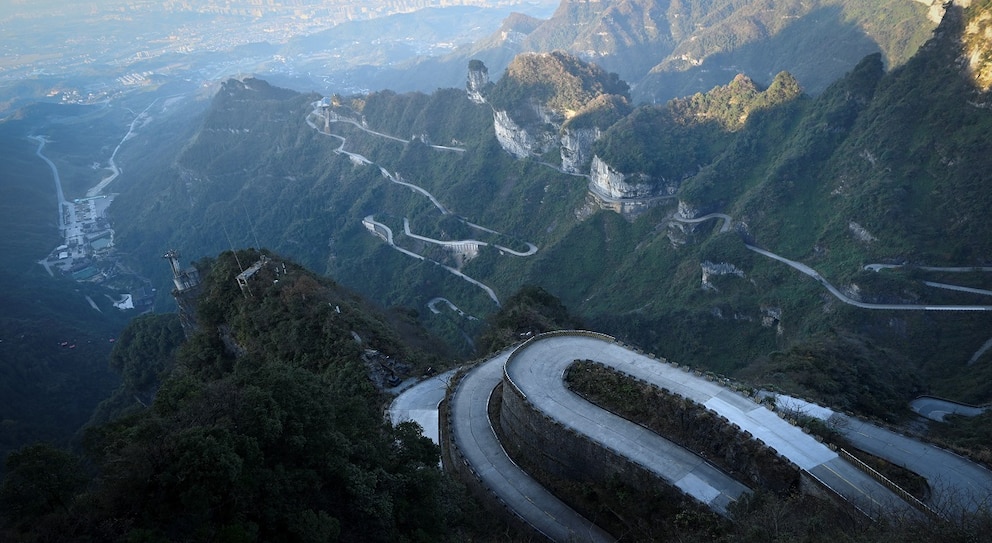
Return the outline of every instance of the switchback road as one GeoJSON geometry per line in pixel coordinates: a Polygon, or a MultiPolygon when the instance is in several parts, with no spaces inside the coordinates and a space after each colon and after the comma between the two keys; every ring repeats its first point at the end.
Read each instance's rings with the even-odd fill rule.
{"type": "MultiPolygon", "coordinates": [[[[893,493],[841,458],[834,452],[763,406],[736,392],[682,369],[635,352],[613,342],[595,337],[565,335],[537,338],[519,348],[506,369],[507,376],[536,404],[547,414],[563,423],[579,416],[563,406],[572,404],[567,398],[568,391],[560,384],[564,370],[575,360],[590,359],[694,401],[725,417],[828,486],[838,494],[869,515],[911,513],[910,506],[893,493]]],[[[668,468],[660,466],[656,470],[661,471],[668,468]]]]}
{"type": "Polygon", "coordinates": [[[614,541],[614,538],[566,505],[520,468],[507,456],[492,427],[488,414],[488,403],[493,390],[503,378],[503,365],[511,352],[507,350],[479,365],[462,378],[451,398],[452,422],[452,437],[460,453],[485,486],[527,523],[553,541],[574,541],[603,542],[614,541]]]}
{"type": "Polygon", "coordinates": [[[499,442],[488,416],[489,397],[504,377],[522,392],[528,401],[546,415],[643,466],[720,512],[748,489],[684,450],[659,443],[658,436],[605,412],[566,389],[562,381],[564,369],[576,360],[591,359],[701,403],[746,430],[867,514],[916,514],[909,504],[802,431],[754,401],[702,377],[628,349],[603,337],[561,335],[536,337],[517,349],[509,363],[510,351],[503,352],[474,368],[461,380],[451,397],[452,437],[460,453],[485,486],[518,515],[554,541],[609,541],[609,536],[555,498],[510,460],[499,442]]]}

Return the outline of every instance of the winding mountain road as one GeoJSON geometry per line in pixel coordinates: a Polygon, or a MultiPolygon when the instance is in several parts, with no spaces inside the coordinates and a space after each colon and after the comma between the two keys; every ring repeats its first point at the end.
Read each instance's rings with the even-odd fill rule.
{"type": "Polygon", "coordinates": [[[461,379],[450,399],[452,416],[451,425],[452,437],[463,459],[485,486],[489,489],[516,514],[536,530],[553,541],[609,542],[615,539],[560,500],[513,462],[505,452],[493,428],[488,415],[488,402],[493,391],[503,378],[503,366],[512,350],[506,350],[475,367],[461,379]]]}
{"type": "Polygon", "coordinates": [[[640,427],[604,411],[565,389],[562,372],[577,359],[591,359],[700,403],[744,429],[867,514],[878,517],[883,514],[916,515],[910,505],[820,443],[763,406],[735,392],[689,372],[618,345],[606,336],[581,333],[538,336],[512,351],[507,350],[487,360],[466,374],[451,395],[451,429],[456,448],[484,485],[526,521],[554,541],[599,541],[609,537],[546,491],[509,459],[499,442],[487,414],[490,394],[502,380],[517,387],[531,404],[556,421],[599,442],[603,446],[631,459],[723,514],[728,505],[749,490],[694,455],[640,427]]]}
{"type": "Polygon", "coordinates": [[[500,250],[512,255],[522,257],[530,256],[536,253],[538,249],[533,243],[527,243],[528,251],[524,252],[516,251],[500,245],[492,244],[482,241],[473,239],[444,241],[415,234],[411,231],[408,218],[404,218],[404,232],[408,237],[429,243],[447,247],[456,247],[464,245],[474,245],[478,247],[491,245],[500,250]]]}
{"type": "Polygon", "coordinates": [[[941,305],[919,304],[881,304],[861,302],[848,297],[825,279],[814,269],[804,264],[786,258],[749,244],[745,244],[746,248],[757,253],[781,262],[813,278],[838,299],[847,304],[864,309],[881,310],[941,311],[992,311],[992,306],[982,305],[941,305]]]}
{"type": "MultiPolygon", "coordinates": [[[[494,301],[498,308],[501,304],[495,292],[492,288],[452,267],[445,265],[403,248],[395,243],[392,230],[383,223],[375,221],[373,215],[369,215],[362,219],[368,230],[387,242],[390,246],[406,255],[422,261],[431,262],[442,267],[451,273],[480,288],[494,301]]],[[[476,240],[444,241],[414,234],[410,230],[408,218],[404,218],[404,226],[405,234],[414,239],[447,247],[456,247],[460,245],[473,244],[477,247],[482,246],[491,246],[507,254],[522,257],[530,256],[538,252],[538,246],[526,241],[527,251],[517,251],[504,246],[476,240]]],[[[355,163],[361,165],[371,165],[376,163],[362,155],[344,150],[347,141],[345,137],[321,130],[313,119],[325,119],[321,112],[323,101],[318,101],[311,104],[313,108],[304,121],[314,130],[323,135],[338,139],[342,142],[333,152],[347,156],[355,163]]],[[[392,173],[382,166],[378,166],[381,174],[391,182],[408,188],[428,198],[443,216],[452,214],[435,196],[422,187],[406,181],[397,173],[392,173]]],[[[377,136],[404,143],[411,141],[367,129],[352,119],[331,117],[332,112],[326,111],[328,122],[344,122],[352,124],[364,131],[377,136]]],[[[461,222],[477,230],[501,236],[500,232],[477,225],[461,217],[457,217],[461,222]]],[[[464,152],[465,148],[431,145],[433,149],[464,152]]]]}
{"type": "MultiPolygon", "coordinates": [[[[905,468],[925,478],[931,490],[931,496],[925,502],[938,512],[961,510],[976,512],[992,507],[992,471],[951,452],[864,421],[827,408],[785,395],[775,395],[776,403],[784,410],[805,414],[823,421],[841,434],[857,448],[905,468]]],[[[960,407],[963,412],[980,412],[985,409],[960,407]]],[[[944,401],[943,409],[949,409],[944,401]]],[[[928,404],[920,404],[924,410],[928,404]]]]}
{"type": "Polygon", "coordinates": [[[483,290],[498,307],[502,306],[494,290],[488,286],[452,267],[445,265],[403,248],[396,244],[393,239],[393,232],[388,226],[375,220],[373,215],[368,215],[362,220],[368,230],[385,241],[396,250],[404,254],[425,262],[430,262],[443,268],[449,272],[478,287],[483,290]]]}

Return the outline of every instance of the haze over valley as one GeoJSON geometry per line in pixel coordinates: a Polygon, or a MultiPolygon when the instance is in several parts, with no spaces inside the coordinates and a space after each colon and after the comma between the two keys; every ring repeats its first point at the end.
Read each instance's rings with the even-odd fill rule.
{"type": "Polygon", "coordinates": [[[992,163],[992,2],[984,1],[832,0],[291,1],[92,1],[68,4],[45,1],[0,6],[0,233],[0,306],[0,454],[10,458],[0,470],[0,540],[350,540],[393,541],[526,540],[538,533],[555,540],[751,540],[966,541],[985,533],[992,495],[992,233],[988,225],[992,163]]]}

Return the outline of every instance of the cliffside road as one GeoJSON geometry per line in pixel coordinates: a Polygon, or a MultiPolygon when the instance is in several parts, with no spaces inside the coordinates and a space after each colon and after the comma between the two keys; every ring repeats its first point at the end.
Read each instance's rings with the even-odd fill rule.
{"type": "MultiPolygon", "coordinates": [[[[848,297],[831,284],[814,269],[804,264],[780,256],[752,245],[746,244],[745,247],[754,252],[784,263],[816,280],[838,299],[847,304],[861,308],[876,310],[942,311],[992,311],[992,306],[982,305],[934,305],[912,304],[878,304],[861,302],[848,297]]],[[[933,268],[936,270],[949,271],[954,268],[933,268]]],[[[959,270],[975,271],[977,268],[960,268],[959,270]]],[[[872,269],[878,271],[874,267],[870,268],[866,266],[866,269],[872,269]]],[[[882,266],[884,265],[870,265],[874,266],[882,266]]]]}
{"type": "Polygon", "coordinates": [[[988,290],[943,283],[928,281],[923,281],[923,284],[930,287],[956,291],[987,296],[992,296],[992,291],[988,290]]]}
{"type": "Polygon", "coordinates": [[[499,300],[494,290],[488,286],[468,276],[456,269],[445,265],[403,248],[394,243],[392,230],[385,224],[375,221],[373,215],[369,215],[363,219],[363,223],[370,232],[379,237],[396,250],[404,254],[425,262],[430,262],[443,268],[449,272],[478,287],[484,291],[494,302],[497,306],[501,305],[499,300]]]}
{"type": "MultiPolygon", "coordinates": [[[[839,432],[857,448],[905,468],[925,478],[931,489],[931,495],[926,503],[939,512],[959,510],[978,511],[992,506],[992,472],[977,464],[945,450],[902,435],[892,431],[802,400],[783,395],[777,395],[776,400],[779,406],[787,410],[797,411],[820,419],[839,432]]],[[[922,405],[934,407],[940,401],[935,400],[922,405]]]]}
{"type": "Polygon", "coordinates": [[[450,214],[450,212],[442,205],[438,199],[425,189],[417,185],[403,181],[398,174],[393,174],[384,168],[380,167],[381,174],[392,182],[409,188],[427,197],[438,210],[443,214],[450,214]]]}
{"type": "Polygon", "coordinates": [[[420,382],[407,389],[393,400],[389,409],[390,422],[394,425],[407,421],[417,422],[423,429],[423,434],[436,444],[440,444],[438,408],[440,403],[445,397],[449,383],[456,370],[450,370],[420,382]]]}
{"type": "Polygon", "coordinates": [[[511,352],[507,350],[481,364],[468,373],[459,383],[451,399],[453,440],[467,463],[475,472],[484,485],[491,490],[514,512],[537,530],[553,541],[570,541],[607,542],[615,539],[567,506],[517,466],[506,454],[497,438],[489,420],[487,406],[492,391],[502,380],[504,363],[511,352]]]}
{"type": "MultiPolygon", "coordinates": [[[[392,230],[384,224],[374,221],[373,216],[369,215],[362,220],[367,229],[384,240],[395,249],[409,256],[439,265],[451,273],[479,287],[492,299],[497,306],[501,305],[496,293],[492,288],[477,280],[466,275],[456,268],[450,267],[403,248],[394,243],[392,230]]],[[[322,130],[313,119],[325,120],[322,101],[312,103],[313,111],[305,117],[305,123],[320,134],[340,139],[341,145],[333,152],[346,155],[355,163],[361,165],[370,165],[375,163],[363,155],[343,150],[347,138],[322,130]]],[[[404,186],[428,198],[443,215],[451,213],[432,193],[417,185],[404,181],[398,173],[391,173],[386,168],[379,166],[380,173],[391,182],[404,186]]],[[[455,242],[446,242],[412,234],[409,228],[408,221],[404,218],[405,234],[415,239],[444,246],[455,247],[472,244],[477,247],[490,244],[474,240],[467,240],[455,242]]],[[[333,116],[333,112],[327,111],[327,122],[348,122],[369,133],[407,144],[407,140],[369,130],[353,120],[333,116]]],[[[524,252],[516,251],[493,243],[492,246],[504,252],[517,256],[529,256],[537,252],[538,246],[527,242],[528,250],[524,252]]],[[[458,217],[464,223],[473,228],[489,233],[501,235],[498,231],[485,228],[458,217]]],[[[434,149],[462,152],[466,151],[461,148],[431,145],[434,149]]]]}
{"type": "MultiPolygon", "coordinates": [[[[371,130],[362,124],[353,119],[339,116],[328,110],[328,114],[327,123],[343,123],[350,124],[367,133],[380,137],[403,143],[409,143],[413,140],[408,140],[387,134],[371,130]]],[[[458,152],[465,152],[466,149],[459,147],[428,144],[431,148],[438,150],[458,152]]],[[[309,114],[324,119],[321,109],[325,106],[322,100],[312,103],[313,111],[309,114]]],[[[314,126],[309,120],[308,115],[308,123],[314,126]]]]}
{"type": "Polygon", "coordinates": [[[671,220],[682,223],[691,224],[700,223],[712,219],[721,219],[723,222],[720,229],[720,233],[724,233],[731,230],[732,218],[728,215],[720,213],[712,213],[697,218],[689,219],[679,218],[673,217],[671,220]]]}
{"type": "Polygon", "coordinates": [[[437,308],[438,304],[443,303],[448,306],[449,309],[464,318],[471,320],[478,320],[478,318],[472,315],[466,313],[455,305],[448,299],[441,297],[435,297],[428,302],[427,305],[430,311],[435,314],[440,314],[441,310],[437,308]]]}
{"type": "Polygon", "coordinates": [[[944,421],[946,416],[953,414],[969,417],[976,416],[986,411],[989,407],[981,407],[968,405],[928,396],[923,396],[910,401],[910,406],[913,411],[928,419],[940,422],[944,421]]]}
{"type": "MultiPolygon", "coordinates": [[[[475,247],[489,246],[490,244],[486,242],[472,239],[445,241],[418,235],[411,231],[408,218],[404,218],[404,233],[411,238],[430,243],[446,247],[476,246],[475,247]]],[[[528,251],[524,252],[515,251],[511,249],[498,245],[493,244],[492,246],[500,250],[519,257],[531,256],[537,252],[538,248],[531,243],[527,243],[528,247],[528,251]]]]}
{"type": "Polygon", "coordinates": [[[992,272],[992,267],[946,267],[924,266],[911,266],[887,264],[869,264],[864,266],[864,270],[878,272],[884,269],[896,269],[905,267],[909,267],[925,271],[957,273],[980,272],[992,272]]]}
{"type": "Polygon", "coordinates": [[[521,347],[506,371],[511,380],[523,389],[528,399],[538,405],[554,418],[564,422],[575,417],[564,406],[571,402],[561,392],[570,393],[560,383],[564,369],[576,359],[591,359],[693,400],[725,417],[828,485],[837,493],[866,513],[874,516],[882,513],[915,514],[914,510],[904,501],[807,434],[746,397],[703,378],[605,340],[578,336],[561,336],[538,339],[521,347]]]}
{"type": "Polygon", "coordinates": [[[611,344],[593,339],[567,337],[540,340],[523,347],[506,366],[506,373],[537,409],[576,432],[590,437],[606,448],[630,459],[721,514],[727,515],[729,506],[750,490],[700,457],[643,427],[604,410],[580,397],[566,388],[562,376],[566,369],[577,359],[587,358],[598,361],[615,360],[618,353],[609,348],[611,344]]]}

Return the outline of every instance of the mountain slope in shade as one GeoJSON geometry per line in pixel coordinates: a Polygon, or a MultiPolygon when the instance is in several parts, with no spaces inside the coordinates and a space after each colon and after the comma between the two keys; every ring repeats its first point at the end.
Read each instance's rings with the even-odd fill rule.
{"type": "Polygon", "coordinates": [[[564,0],[551,18],[538,25],[508,23],[515,31],[503,30],[476,45],[454,54],[450,59],[479,58],[495,72],[501,71],[513,53],[566,50],[618,74],[632,84],[634,101],[665,101],[672,97],[689,95],[723,83],[735,73],[746,73],[765,86],[782,70],[794,74],[807,91],[816,95],[868,54],[881,51],[886,64],[897,65],[906,61],[925,40],[942,13],[937,2],[896,0],[761,0],[757,1],[721,0],[706,2],[683,0],[564,0]]]}

